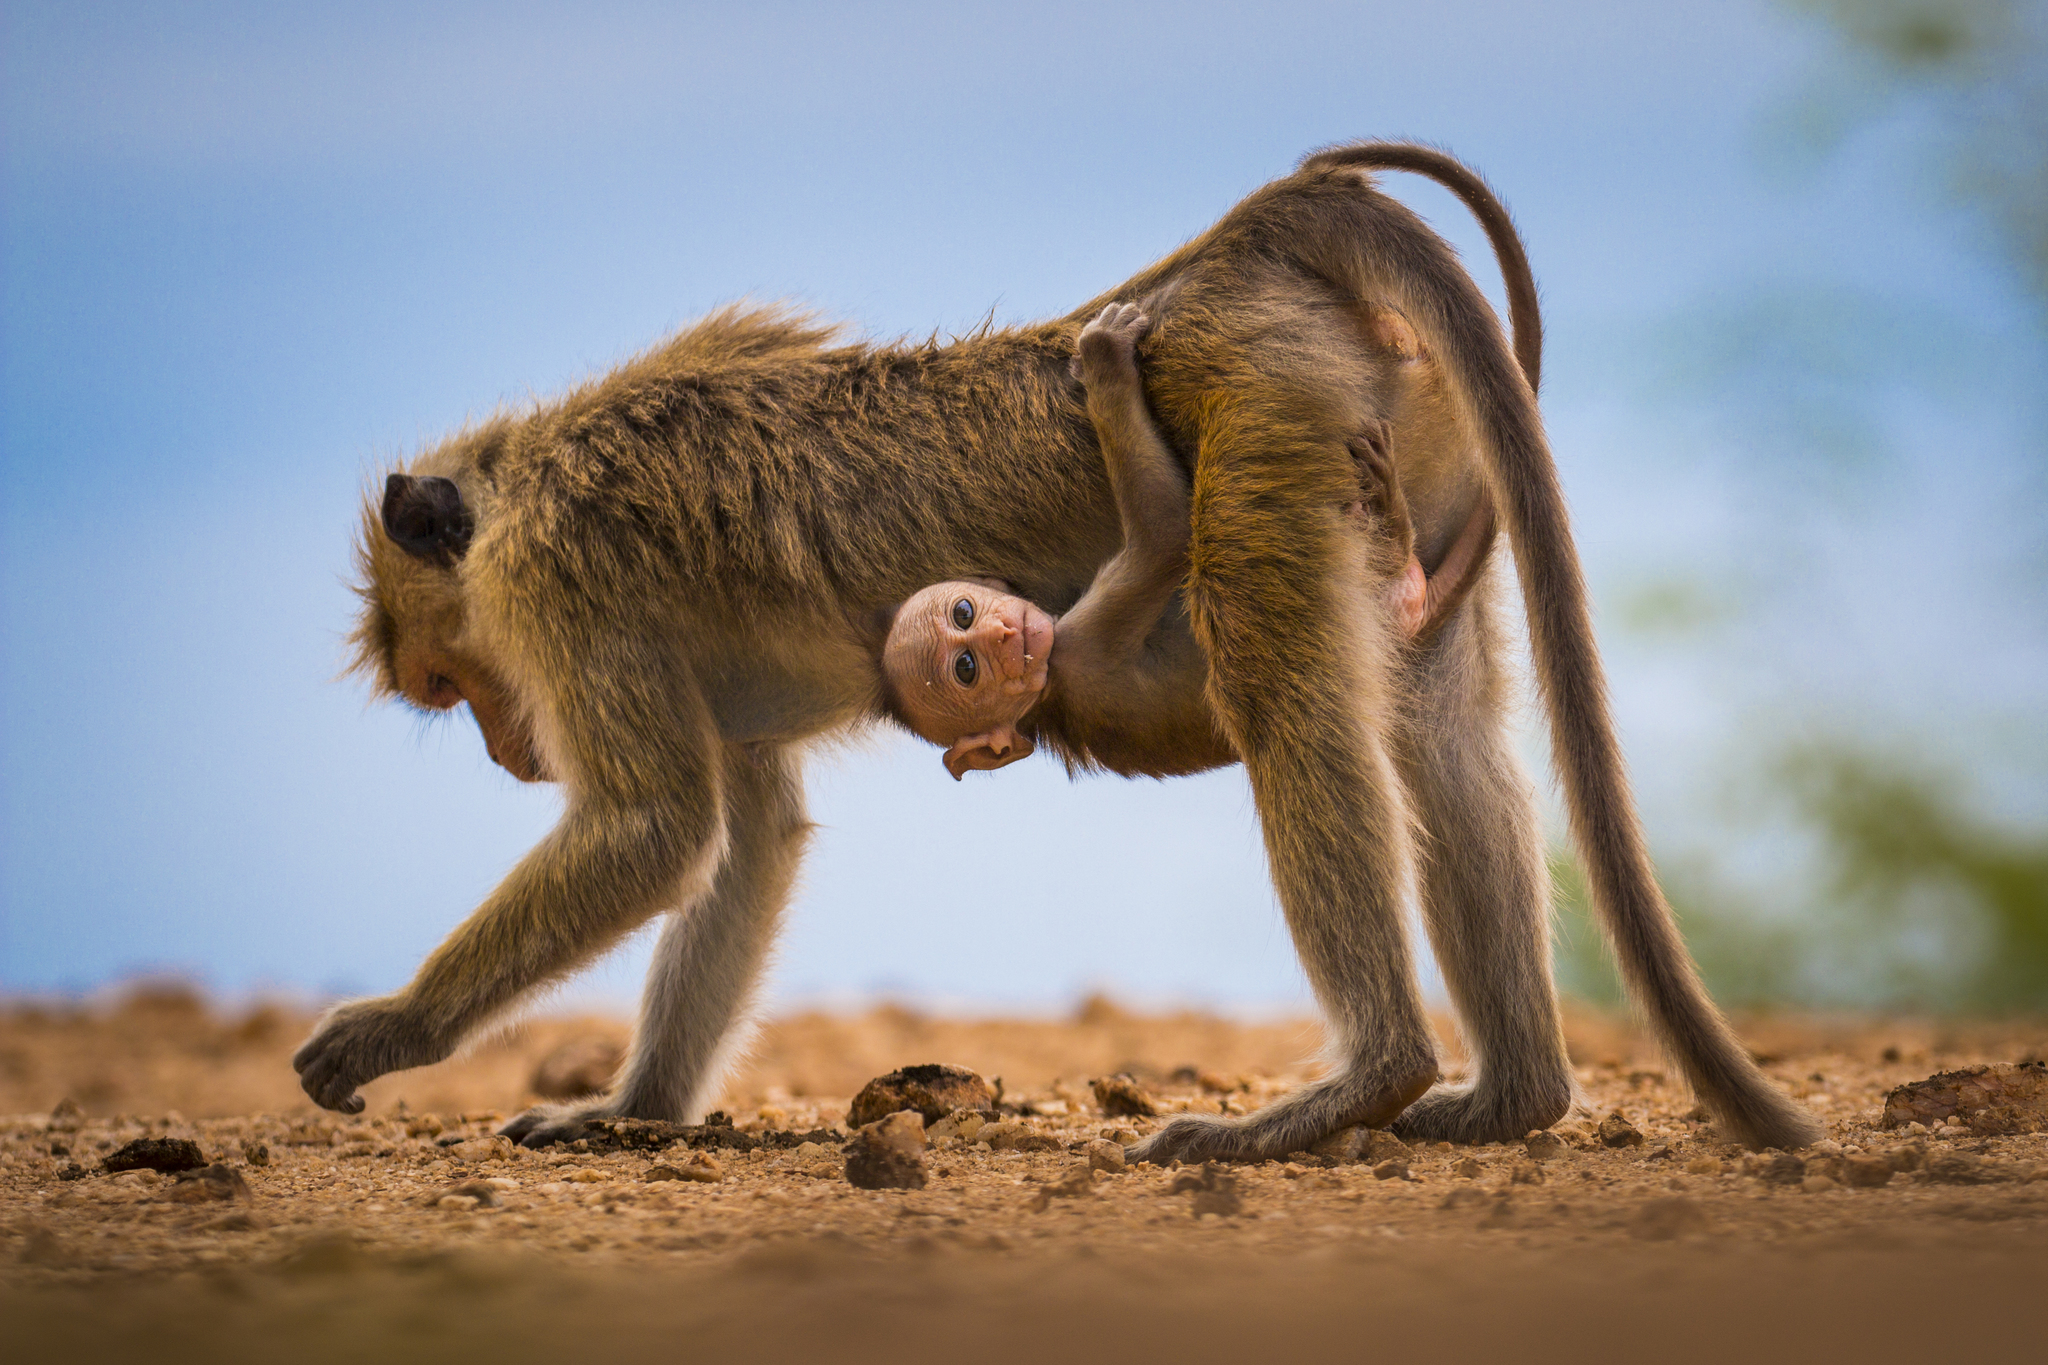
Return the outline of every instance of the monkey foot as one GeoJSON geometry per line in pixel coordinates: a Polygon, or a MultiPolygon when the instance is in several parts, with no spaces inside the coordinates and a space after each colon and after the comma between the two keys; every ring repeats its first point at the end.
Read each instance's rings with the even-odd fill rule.
{"type": "Polygon", "coordinates": [[[1547,1129],[1568,1113],[1572,1098],[1570,1081],[1562,1076],[1549,1086],[1532,1086],[1512,1093],[1467,1085],[1438,1084],[1393,1121],[1392,1130],[1403,1139],[1464,1143],[1515,1142],[1535,1130],[1547,1129]]]}
{"type": "Polygon", "coordinates": [[[1384,1127],[1435,1081],[1434,1064],[1425,1072],[1417,1072],[1400,1081],[1369,1083],[1354,1077],[1336,1077],[1301,1088],[1252,1115],[1240,1118],[1200,1115],[1177,1115],[1164,1129],[1129,1150],[1131,1160],[1162,1165],[1175,1160],[1185,1162],[1263,1160],[1306,1149],[1341,1128],[1357,1125],[1384,1127]]]}
{"type": "Polygon", "coordinates": [[[608,1104],[537,1105],[516,1117],[499,1130],[499,1134],[527,1147],[536,1149],[573,1141],[582,1136],[592,1120],[617,1116],[616,1107],[608,1104]]]}

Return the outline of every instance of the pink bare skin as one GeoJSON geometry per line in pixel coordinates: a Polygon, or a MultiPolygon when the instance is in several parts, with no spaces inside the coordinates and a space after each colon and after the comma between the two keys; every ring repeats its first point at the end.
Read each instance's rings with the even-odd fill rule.
{"type": "Polygon", "coordinates": [[[920,736],[945,749],[945,766],[957,781],[970,769],[993,770],[1030,755],[1035,745],[1015,728],[1045,690],[1055,635],[1055,617],[998,584],[966,580],[937,583],[911,596],[898,611],[883,650],[882,665],[907,720],[920,736]]]}

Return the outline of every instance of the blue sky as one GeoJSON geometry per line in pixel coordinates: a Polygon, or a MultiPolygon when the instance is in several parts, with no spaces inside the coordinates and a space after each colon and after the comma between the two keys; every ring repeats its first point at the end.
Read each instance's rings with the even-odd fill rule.
{"type": "MultiPolygon", "coordinates": [[[[1913,163],[1909,127],[1854,140],[1825,164],[1782,157],[1788,113],[1836,58],[1829,34],[1769,4],[812,6],[132,6],[6,4],[1,351],[0,991],[86,992],[140,971],[182,972],[229,993],[389,990],[554,819],[555,798],[499,774],[467,722],[426,726],[338,681],[350,534],[365,473],[498,404],[556,392],[725,300],[788,297],[882,337],[1059,313],[1163,254],[1314,146],[1360,136],[1417,136],[1454,149],[1493,179],[1526,233],[1547,303],[1546,410],[1605,621],[1664,581],[1710,583],[1749,625],[1711,640],[1607,629],[1619,708],[1655,835],[1668,843],[1717,837],[1707,789],[1754,717],[1863,715],[1975,768],[2018,810],[2038,812],[2036,715],[2047,674],[2037,559],[2012,558],[2039,501],[2038,335],[2010,282],[1913,163]],[[1784,394],[1742,366],[1774,349],[1723,344],[1763,317],[1802,363],[1847,345],[1843,396],[1899,456],[1808,478],[1773,459],[1784,394]],[[1755,526],[1795,551],[1793,583],[1759,571],[1755,526]]],[[[891,994],[966,1007],[1052,1006],[1098,984],[1137,999],[1282,1006],[1304,1000],[1240,777],[1071,784],[1043,762],[955,787],[930,751],[892,740],[821,757],[811,784],[820,833],[772,986],[778,1002],[891,994]],[[950,852],[978,841],[1059,850],[1049,887],[966,875],[950,852]]],[[[1461,247],[1492,292],[1483,243],[1444,195],[1395,184],[1461,247]]],[[[569,989],[571,999],[629,1000],[642,959],[632,947],[569,989]]]]}

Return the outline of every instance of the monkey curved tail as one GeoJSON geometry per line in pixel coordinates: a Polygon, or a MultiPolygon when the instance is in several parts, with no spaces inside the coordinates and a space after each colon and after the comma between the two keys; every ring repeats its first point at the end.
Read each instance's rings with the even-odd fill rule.
{"type": "Polygon", "coordinates": [[[1527,261],[1507,213],[1476,174],[1440,151],[1410,144],[1368,143],[1316,152],[1301,167],[1302,175],[1398,168],[1430,176],[1460,195],[1486,228],[1507,276],[1516,343],[1512,357],[1485,300],[1445,243],[1396,202],[1368,192],[1365,211],[1347,219],[1350,241],[1324,243],[1311,267],[1365,296],[1397,297],[1445,360],[1445,375],[1468,407],[1509,538],[1528,617],[1532,656],[1553,739],[1553,755],[1589,886],[1634,1001],[1727,1136],[1752,1147],[1798,1148],[1819,1139],[1823,1131],[1815,1118],[1763,1075],[1707,995],[1656,879],[1622,761],[1566,506],[1535,402],[1536,354],[1540,344],[1527,261]]]}

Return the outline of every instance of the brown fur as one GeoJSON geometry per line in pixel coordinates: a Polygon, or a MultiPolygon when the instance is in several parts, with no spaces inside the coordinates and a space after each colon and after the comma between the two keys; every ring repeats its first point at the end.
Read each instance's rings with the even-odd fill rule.
{"type": "Polygon", "coordinates": [[[1576,559],[1534,402],[1533,291],[1508,268],[1522,365],[1449,248],[1362,174],[1372,168],[1414,169],[1452,183],[1520,260],[1506,216],[1468,171],[1429,149],[1371,143],[1316,155],[1137,279],[1055,321],[933,345],[841,345],[800,317],[729,309],[556,403],[487,423],[419,457],[409,471],[455,481],[475,536],[453,567],[403,553],[367,523],[361,660],[382,685],[430,708],[468,699],[499,758],[566,785],[564,820],[396,995],[341,1007],[296,1057],[307,1092],[329,1107],[359,1107],[355,1086],[386,1071],[431,1061],[531,989],[584,963],[655,913],[673,913],[651,979],[634,1062],[617,1091],[593,1107],[525,1115],[507,1130],[533,1143],[570,1135],[589,1112],[679,1118],[701,1110],[779,914],[805,831],[794,745],[882,714],[873,623],[918,586],[951,578],[996,577],[1055,611],[1073,604],[1120,541],[1113,501],[1069,362],[1080,327],[1113,299],[1136,301],[1155,322],[1139,349],[1152,413],[1193,477],[1186,612],[1209,666],[1201,722],[1141,736],[1120,767],[1174,773],[1241,756],[1254,789],[1278,893],[1334,1038],[1331,1075],[1246,1120],[1176,1121],[1141,1149],[1147,1159],[1283,1154],[1346,1124],[1403,1121],[1413,1132],[1471,1140],[1517,1137],[1562,1115],[1570,1093],[1547,961],[1547,891],[1528,792],[1505,738],[1488,594],[1476,589],[1420,650],[1405,651],[1369,602],[1370,556],[1340,509],[1357,495],[1347,438],[1373,422],[1390,422],[1425,565],[1439,561],[1490,497],[1513,543],[1575,835],[1636,996],[1731,1137],[1790,1147],[1812,1136],[1813,1122],[1759,1076],[1702,994],[1648,865],[1613,735],[1576,559]],[[1439,1087],[1400,912],[1409,867],[1481,1068],[1469,1087],[1439,1087]],[[1440,377],[1445,443],[1416,442],[1402,357],[1373,334],[1387,309],[1405,318],[1440,377]]]}

